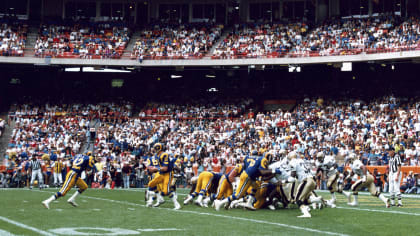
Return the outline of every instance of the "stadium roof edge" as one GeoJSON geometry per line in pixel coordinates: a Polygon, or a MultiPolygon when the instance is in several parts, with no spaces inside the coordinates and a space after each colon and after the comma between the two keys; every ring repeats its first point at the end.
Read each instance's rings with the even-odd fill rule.
{"type": "Polygon", "coordinates": [[[122,59],[118,60],[88,59],[71,59],[53,58],[48,62],[42,58],[16,57],[0,57],[0,63],[5,64],[29,64],[46,66],[51,65],[78,66],[122,66],[145,67],[155,67],[178,66],[188,67],[201,66],[237,66],[260,65],[288,65],[292,64],[296,65],[311,64],[321,64],[347,62],[357,62],[386,61],[390,60],[394,61],[410,59],[420,59],[420,51],[402,51],[404,52],[382,53],[335,56],[313,57],[276,58],[256,59],[216,59],[180,60],[144,60],[141,64],[136,60],[126,60],[122,59]]]}

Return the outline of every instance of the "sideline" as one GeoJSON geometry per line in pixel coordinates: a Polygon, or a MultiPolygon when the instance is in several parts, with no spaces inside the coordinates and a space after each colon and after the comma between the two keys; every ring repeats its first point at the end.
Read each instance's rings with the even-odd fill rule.
{"type": "Polygon", "coordinates": [[[2,216],[0,216],[0,220],[1,220],[14,225],[25,229],[30,230],[39,234],[49,236],[53,236],[56,234],[49,233],[49,232],[38,229],[24,224],[7,218],[2,216]]]}
{"type": "MultiPolygon", "coordinates": [[[[199,215],[204,215],[218,217],[238,220],[251,222],[256,223],[272,225],[299,230],[301,230],[324,235],[332,235],[349,236],[344,234],[326,231],[309,228],[279,223],[253,219],[224,215],[217,214],[211,213],[201,212],[186,210],[177,210],[166,208],[155,208],[153,209],[172,211],[172,212],[187,213],[199,215]]],[[[96,200],[100,200],[115,203],[128,205],[141,207],[143,208],[147,208],[145,205],[124,201],[115,200],[81,195],[80,197],[96,200]]],[[[50,193],[52,192],[40,190],[34,190],[33,191],[46,193],[50,193]]]]}

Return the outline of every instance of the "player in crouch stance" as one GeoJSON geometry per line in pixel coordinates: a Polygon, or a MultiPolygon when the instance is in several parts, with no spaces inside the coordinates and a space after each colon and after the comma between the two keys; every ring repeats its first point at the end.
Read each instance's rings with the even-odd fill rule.
{"type": "Polygon", "coordinates": [[[66,195],[69,190],[76,185],[79,189],[66,201],[70,204],[75,207],[78,206],[75,200],[77,196],[85,191],[88,187],[84,180],[80,178],[81,173],[86,170],[92,169],[97,172],[95,165],[97,161],[93,156],[90,156],[79,154],[75,156],[71,170],[67,173],[65,182],[59,191],[52,196],[46,200],[41,203],[45,208],[49,209],[49,204],[53,201],[61,197],[66,195]]]}
{"type": "Polygon", "coordinates": [[[374,182],[374,177],[368,172],[366,167],[363,164],[356,156],[355,154],[350,154],[349,156],[349,160],[351,164],[351,170],[352,168],[351,174],[346,178],[349,178],[355,174],[356,174],[361,178],[355,182],[351,187],[352,192],[353,190],[354,201],[350,202],[350,195],[348,198],[348,205],[353,206],[357,206],[358,204],[358,190],[359,190],[364,187],[368,188],[368,189],[372,196],[375,196],[382,200],[385,204],[388,209],[390,206],[390,199],[386,198],[383,194],[377,191],[374,182]]]}

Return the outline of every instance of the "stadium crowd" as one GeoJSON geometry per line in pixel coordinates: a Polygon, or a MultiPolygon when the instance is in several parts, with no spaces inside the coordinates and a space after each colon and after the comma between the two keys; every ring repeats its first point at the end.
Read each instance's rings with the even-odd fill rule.
{"type": "Polygon", "coordinates": [[[111,23],[78,24],[66,25],[42,24],[39,29],[38,38],[35,45],[35,55],[39,57],[50,56],[55,57],[72,58],[76,57],[92,59],[113,58],[120,58],[130,39],[130,30],[122,24],[110,22],[111,23]]]}
{"type": "Polygon", "coordinates": [[[234,30],[215,50],[213,58],[248,58],[271,57],[296,56],[321,56],[358,54],[362,52],[370,53],[375,52],[388,52],[404,50],[410,50],[418,48],[419,32],[419,22],[417,18],[402,19],[397,17],[383,16],[384,17],[362,19],[348,19],[330,20],[319,25],[314,25],[310,27],[308,24],[301,22],[282,24],[261,24],[261,23],[242,25],[236,25],[234,30]]]}
{"type": "MultiPolygon", "coordinates": [[[[211,170],[224,172],[253,150],[270,150],[276,159],[280,159],[285,151],[294,151],[303,156],[312,165],[312,171],[317,177],[318,188],[325,189],[325,174],[315,166],[316,154],[321,151],[328,155],[333,155],[339,164],[339,170],[344,171],[349,153],[355,152],[366,166],[379,166],[388,164],[388,149],[394,149],[402,158],[404,166],[418,166],[420,151],[420,101],[389,96],[370,101],[354,100],[350,99],[336,100],[317,98],[305,98],[297,103],[293,110],[289,111],[278,110],[265,113],[253,113],[254,103],[252,99],[243,99],[241,103],[235,101],[209,104],[190,101],[189,106],[154,102],[150,102],[140,111],[138,116],[132,117],[132,104],[117,104],[83,105],[79,104],[55,106],[47,105],[41,107],[26,105],[16,106],[12,113],[16,123],[7,153],[5,176],[9,176],[9,186],[13,186],[15,175],[28,170],[25,164],[32,155],[43,156],[47,154],[51,160],[58,161],[58,157],[69,167],[71,158],[76,153],[83,152],[81,146],[90,140],[94,146],[93,155],[99,156],[102,161],[96,165],[100,173],[84,176],[92,186],[105,188],[118,187],[140,187],[147,183],[145,163],[152,154],[150,149],[156,141],[166,144],[166,151],[172,156],[179,153],[182,157],[183,175],[178,184],[186,185],[191,177],[205,170],[211,170]],[[97,124],[94,137],[88,134],[92,123],[97,124]],[[124,118],[111,118],[120,111],[124,118]]],[[[401,190],[411,193],[420,191],[420,179],[417,173],[410,173],[403,177],[401,190]]],[[[387,173],[374,172],[376,186],[386,191],[387,173]]],[[[53,162],[49,163],[48,159],[42,158],[45,165],[55,166],[53,162]]],[[[48,166],[43,170],[48,177],[48,166]]]]}
{"type": "Polygon", "coordinates": [[[27,32],[28,28],[27,25],[17,21],[11,23],[5,22],[1,22],[0,29],[0,56],[23,56],[26,42],[27,32]]]}
{"type": "Polygon", "coordinates": [[[139,59],[184,59],[193,58],[197,59],[203,57],[210,49],[221,35],[223,29],[223,25],[207,24],[198,23],[194,24],[183,24],[177,25],[157,24],[141,31],[140,36],[137,40],[133,48],[132,54],[132,58],[139,59]]]}

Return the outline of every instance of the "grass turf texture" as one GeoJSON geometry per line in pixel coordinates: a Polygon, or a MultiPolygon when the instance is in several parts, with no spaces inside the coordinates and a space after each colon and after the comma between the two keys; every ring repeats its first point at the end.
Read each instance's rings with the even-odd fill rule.
{"type": "MultiPolygon", "coordinates": [[[[89,189],[76,199],[80,207],[76,208],[65,202],[75,190],[70,191],[67,196],[50,204],[50,211],[44,208],[40,203],[53,194],[57,189],[38,190],[16,189],[0,190],[0,236],[8,232],[15,235],[60,234],[52,229],[63,228],[83,227],[98,228],[77,230],[85,235],[106,235],[107,231],[103,231],[99,228],[112,228],[127,229],[134,233],[146,235],[295,235],[420,235],[420,231],[414,224],[420,217],[420,199],[409,198],[403,199],[404,207],[386,209],[383,203],[377,198],[366,195],[359,195],[359,207],[347,207],[346,201],[342,195],[337,195],[337,209],[311,210],[312,218],[308,219],[296,218],[301,212],[295,207],[289,209],[248,211],[239,209],[216,211],[212,208],[203,208],[193,205],[187,205],[178,211],[172,210],[173,206],[172,201],[166,198],[166,203],[157,208],[144,208],[144,190],[107,190],[89,189]]],[[[187,189],[179,189],[179,203],[186,195],[187,189]]],[[[328,199],[330,193],[319,193],[328,199]]]]}

